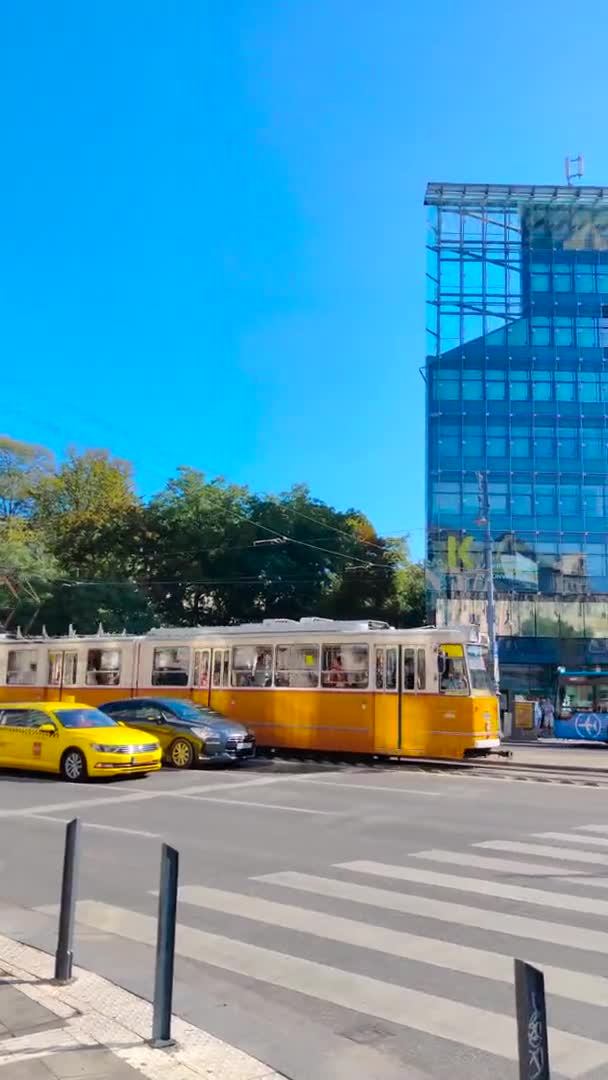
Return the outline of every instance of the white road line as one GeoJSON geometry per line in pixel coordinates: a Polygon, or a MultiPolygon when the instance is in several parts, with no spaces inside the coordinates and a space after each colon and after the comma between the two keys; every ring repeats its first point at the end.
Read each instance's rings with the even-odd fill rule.
{"type": "MultiPolygon", "coordinates": [[[[104,824],[81,821],[81,828],[101,830],[147,838],[160,839],[160,834],[134,829],[104,824]]],[[[61,818],[40,814],[31,814],[23,820],[28,821],[32,819],[63,825],[68,824],[69,818],[61,818]]]]}
{"type": "Polygon", "coordinates": [[[580,845],[585,844],[601,848],[608,848],[608,838],[603,838],[592,836],[583,836],[575,834],[556,832],[545,832],[541,833],[533,834],[534,837],[550,840],[555,840],[561,842],[572,843],[580,845]]]}
{"type": "MultiPolygon", "coordinates": [[[[258,898],[254,896],[199,886],[184,886],[179,889],[179,902],[270,925],[276,926],[438,967],[509,984],[513,983],[513,960],[511,956],[391,929],[317,911],[258,898]]],[[[552,993],[573,1000],[608,1008],[608,979],[601,976],[588,975],[571,970],[543,965],[545,978],[552,993]]]]}
{"type": "Polygon", "coordinates": [[[26,822],[32,820],[38,820],[63,825],[68,823],[70,819],[68,818],[61,818],[43,814],[33,813],[22,819],[26,822]]]}
{"type": "MultiPolygon", "coordinates": [[[[336,865],[341,869],[414,883],[435,886],[461,892],[478,894],[485,898],[489,896],[569,911],[600,916],[608,916],[608,902],[600,899],[560,893],[523,886],[501,883],[486,879],[469,878],[455,875],[370,861],[354,861],[336,865]]],[[[491,917],[493,928],[498,932],[506,915],[493,911],[488,913],[491,917]]]]}
{"type": "Polygon", "coordinates": [[[337,788],[354,789],[360,793],[364,793],[368,791],[390,794],[407,794],[420,795],[424,797],[431,797],[442,798],[446,796],[446,792],[440,792],[430,791],[414,788],[405,788],[385,787],[378,785],[369,785],[362,783],[356,783],[324,780],[310,777],[293,777],[292,782],[308,785],[307,784],[326,786],[337,788]]]}
{"type": "Polygon", "coordinates": [[[163,798],[177,798],[188,797],[191,793],[226,791],[289,782],[291,778],[288,774],[274,777],[267,777],[244,781],[209,784],[193,784],[176,791],[155,788],[149,791],[143,791],[92,798],[76,799],[64,802],[10,809],[0,809],[0,818],[27,816],[34,813],[57,812],[65,810],[84,810],[90,807],[132,803],[163,798]]]}
{"type": "MultiPolygon", "coordinates": [[[[508,1016],[350,972],[177,924],[176,948],[179,955],[348,1009],[496,1055],[515,1062],[517,1056],[517,1037],[515,1020],[508,1016]]],[[[608,1065],[608,1044],[552,1028],[549,1033],[554,1071],[572,1080],[591,1070],[608,1065]]],[[[93,901],[78,903],[77,920],[82,923],[154,947],[156,940],[156,918],[93,901]]]]}
{"type": "Polygon", "coordinates": [[[189,796],[189,798],[199,802],[207,802],[218,803],[235,807],[245,807],[266,810],[274,810],[311,815],[332,816],[336,816],[337,812],[275,804],[266,804],[258,802],[235,799],[223,798],[212,796],[189,796]]]}
{"type": "Polygon", "coordinates": [[[119,833],[145,838],[160,839],[160,834],[149,832],[147,831],[98,823],[86,822],[82,822],[83,828],[94,829],[119,833]]]}
{"type": "MultiPolygon", "coordinates": [[[[257,881],[339,899],[455,924],[490,930],[494,933],[544,941],[577,949],[608,954],[608,932],[594,930],[494,911],[487,908],[477,908],[451,902],[364,885],[297,872],[283,871],[257,877],[257,881]]],[[[360,864],[344,864],[343,868],[356,869],[360,864]]],[[[477,892],[484,893],[480,887],[477,892]]]]}
{"type": "Polygon", "coordinates": [[[578,826],[574,827],[578,830],[586,832],[599,833],[608,834],[608,825],[594,824],[578,826]]]}
{"type": "Polygon", "coordinates": [[[589,871],[575,870],[564,871],[562,866],[555,866],[476,855],[468,852],[459,852],[434,849],[412,853],[409,857],[450,864],[469,867],[497,873],[517,875],[556,876],[563,878],[573,875],[586,879],[589,875],[589,871]]]}
{"type": "Polygon", "coordinates": [[[514,841],[492,840],[477,843],[471,846],[482,848],[510,852],[518,854],[528,854],[548,858],[608,866],[608,854],[602,854],[597,852],[579,851],[547,845],[540,845],[514,841]]]}

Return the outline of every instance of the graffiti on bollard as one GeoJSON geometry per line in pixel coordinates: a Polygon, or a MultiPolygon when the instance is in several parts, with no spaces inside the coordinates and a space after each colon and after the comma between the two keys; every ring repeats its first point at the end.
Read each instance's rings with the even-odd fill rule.
{"type": "Polygon", "coordinates": [[[550,1074],[544,979],[542,972],[527,963],[516,959],[514,963],[515,967],[515,985],[519,1059],[519,1080],[550,1080],[550,1074]]]}

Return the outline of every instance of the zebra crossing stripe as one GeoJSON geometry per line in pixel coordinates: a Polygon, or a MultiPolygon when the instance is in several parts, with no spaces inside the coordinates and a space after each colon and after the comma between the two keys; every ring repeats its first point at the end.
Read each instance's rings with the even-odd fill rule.
{"type": "MultiPolygon", "coordinates": [[[[513,984],[513,961],[511,956],[392,929],[322,912],[258,898],[254,896],[200,886],[184,886],[179,889],[179,902],[201,907],[272,926],[276,926],[462,973],[509,984],[513,984]]],[[[595,1006],[608,1007],[608,979],[558,967],[543,966],[548,986],[553,994],[595,1006]]]]}
{"type": "Polygon", "coordinates": [[[583,836],[569,833],[551,832],[532,834],[536,837],[548,840],[556,840],[560,842],[591,845],[593,847],[608,848],[608,838],[591,836],[583,836]]]}
{"type": "MultiPolygon", "coordinates": [[[[407,867],[364,860],[346,863],[336,864],[338,868],[366,874],[444,888],[456,891],[494,897],[580,913],[603,916],[608,915],[608,901],[577,895],[560,893],[485,879],[471,878],[423,869],[416,867],[407,867]]],[[[585,879],[585,884],[593,879],[585,879]]]]}
{"type": "MultiPolygon", "coordinates": [[[[502,934],[546,942],[581,950],[608,954],[608,932],[546,921],[484,908],[478,908],[423,896],[419,896],[336,879],[330,879],[298,872],[284,871],[258,877],[257,881],[349,901],[451,923],[489,930],[494,934],[502,934]]],[[[372,863],[342,864],[341,868],[353,870],[359,873],[379,873],[383,876],[396,876],[386,872],[401,869],[372,863]]],[[[568,908],[558,893],[552,893],[561,910],[568,908]]],[[[418,870],[421,882],[427,877],[446,877],[450,875],[434,875],[418,870]]],[[[478,894],[485,895],[484,882],[476,880],[478,894]]]]}
{"type": "MultiPolygon", "coordinates": [[[[517,1060],[517,1037],[515,1020],[509,1016],[448,999],[297,957],[185,926],[180,923],[177,928],[176,949],[178,955],[329,1003],[513,1061],[517,1060]]],[[[77,906],[77,920],[84,925],[154,947],[156,940],[156,918],[96,901],[80,901],[77,906]]],[[[553,1069],[569,1080],[576,1080],[587,1072],[608,1065],[608,1044],[557,1029],[551,1029],[549,1033],[553,1069]]]]}
{"type": "Polygon", "coordinates": [[[525,862],[472,854],[468,852],[459,852],[430,849],[430,850],[412,853],[410,857],[451,864],[463,867],[468,867],[510,875],[559,876],[565,878],[571,875],[584,880],[589,876],[589,872],[577,870],[566,870],[561,866],[525,862]]]}
{"type": "Polygon", "coordinates": [[[579,862],[597,865],[608,866],[608,854],[591,851],[574,851],[570,849],[515,841],[499,840],[491,840],[474,844],[473,846],[487,849],[533,855],[560,860],[579,862]]]}

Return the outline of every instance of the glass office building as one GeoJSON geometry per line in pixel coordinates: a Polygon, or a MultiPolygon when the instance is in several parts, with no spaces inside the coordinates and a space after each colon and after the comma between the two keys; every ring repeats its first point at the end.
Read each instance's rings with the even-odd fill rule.
{"type": "Polygon", "coordinates": [[[608,666],[608,188],[439,184],[429,184],[425,201],[429,211],[427,286],[427,555],[429,595],[435,622],[485,622],[486,575],[479,487],[487,484],[496,594],[502,686],[510,690],[545,692],[553,685],[557,666],[608,666]]]}

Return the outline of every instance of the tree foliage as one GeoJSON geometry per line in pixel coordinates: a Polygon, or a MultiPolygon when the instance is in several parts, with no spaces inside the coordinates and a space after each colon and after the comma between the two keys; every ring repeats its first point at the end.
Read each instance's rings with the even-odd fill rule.
{"type": "Polygon", "coordinates": [[[135,491],[131,466],[104,450],[68,451],[58,467],[44,450],[6,439],[0,441],[0,572],[4,565],[15,579],[26,578],[39,587],[42,604],[35,619],[52,633],[64,632],[70,623],[80,632],[92,632],[100,621],[109,629],[139,632],[152,625],[193,625],[234,623],[271,617],[292,618],[315,614],[335,618],[367,617],[387,620],[396,625],[415,625],[424,621],[424,572],[410,561],[406,541],[379,536],[366,516],[355,508],[342,512],[314,498],[304,484],[277,495],[261,495],[217,477],[209,479],[193,468],[181,467],[154,498],[144,503],[135,491]]]}

